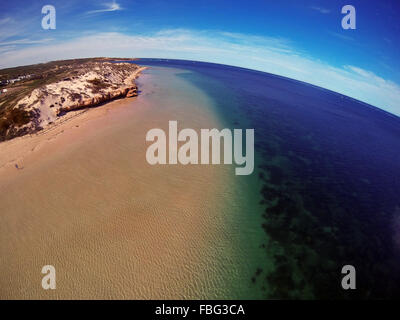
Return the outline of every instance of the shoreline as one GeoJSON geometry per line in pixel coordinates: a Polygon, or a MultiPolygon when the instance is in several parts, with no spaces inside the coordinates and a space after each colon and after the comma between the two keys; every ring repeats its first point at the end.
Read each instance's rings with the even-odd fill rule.
{"type": "MultiPolygon", "coordinates": [[[[114,102],[129,103],[126,99],[126,97],[119,97],[108,100],[99,105],[87,106],[81,109],[69,111],[62,116],[58,117],[54,122],[50,124],[42,130],[24,135],[0,142],[0,174],[5,168],[10,167],[14,168],[14,162],[23,160],[24,156],[21,155],[34,151],[38,145],[44,143],[40,137],[43,137],[43,141],[47,138],[52,139],[59,134],[63,133],[67,129],[78,128],[80,124],[80,121],[86,122],[99,117],[102,112],[90,112],[91,110],[100,109],[104,109],[107,113],[114,102]],[[29,145],[29,141],[32,142],[32,146],[29,145]],[[69,124],[73,125],[71,128],[69,124]],[[51,134],[53,131],[54,135],[51,134]]],[[[128,84],[132,84],[141,74],[148,67],[140,67],[129,77],[124,81],[128,84]]]]}
{"type": "MultiPolygon", "coordinates": [[[[124,99],[111,102],[103,107],[90,109],[46,134],[29,138],[21,137],[7,145],[10,152],[18,150],[23,157],[20,171],[11,163],[0,170],[0,201],[2,208],[0,219],[0,251],[5,260],[0,266],[0,296],[5,299],[19,298],[26,299],[115,299],[208,298],[229,297],[224,266],[232,260],[224,248],[215,245],[221,235],[225,238],[229,232],[223,223],[225,214],[220,215],[227,201],[224,187],[232,178],[228,167],[180,166],[152,167],[145,160],[146,145],[144,136],[150,127],[166,127],[171,114],[191,127],[218,126],[218,121],[209,108],[209,100],[197,89],[169,72],[156,73],[143,75],[143,94],[133,101],[124,99]],[[57,271],[57,291],[45,291],[40,288],[41,266],[53,264],[57,271]],[[194,179],[197,185],[189,188],[188,183],[194,179]],[[32,151],[32,142],[36,147],[32,151]]],[[[0,157],[8,152],[1,146],[0,157]]]]}
{"type": "Polygon", "coordinates": [[[84,109],[99,106],[116,99],[134,97],[138,95],[138,90],[135,80],[145,68],[132,63],[113,61],[101,58],[91,58],[93,59],[55,61],[40,65],[36,65],[0,70],[0,77],[9,79],[17,74],[24,73],[17,82],[11,82],[6,85],[7,94],[0,96],[0,142],[7,141],[22,136],[36,133],[59,121],[59,118],[70,112],[84,109]]]}
{"type": "Polygon", "coordinates": [[[140,67],[134,72],[124,81],[125,85],[119,87],[113,91],[98,95],[93,96],[85,100],[81,100],[74,104],[70,105],[66,107],[59,108],[57,112],[57,116],[64,115],[72,111],[76,111],[89,108],[98,107],[109,102],[119,99],[135,97],[138,95],[138,89],[134,80],[137,79],[140,74],[143,70],[147,69],[147,67],[140,67]]]}

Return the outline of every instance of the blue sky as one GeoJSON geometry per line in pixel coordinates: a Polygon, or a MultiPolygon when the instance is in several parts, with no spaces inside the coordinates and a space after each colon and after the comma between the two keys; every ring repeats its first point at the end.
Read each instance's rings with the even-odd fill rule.
{"type": "Polygon", "coordinates": [[[186,1],[165,0],[65,1],[29,1],[15,0],[3,2],[0,14],[0,68],[66,58],[100,56],[151,57],[180,58],[230,64],[269,72],[312,83],[350,96],[379,107],[400,116],[400,1],[394,0],[364,1],[360,0],[326,0],[234,1],[208,0],[186,1]],[[51,3],[56,9],[56,30],[43,30],[41,26],[41,7],[51,3]],[[351,3],[356,9],[356,30],[344,30],[341,26],[341,7],[351,3]]]}

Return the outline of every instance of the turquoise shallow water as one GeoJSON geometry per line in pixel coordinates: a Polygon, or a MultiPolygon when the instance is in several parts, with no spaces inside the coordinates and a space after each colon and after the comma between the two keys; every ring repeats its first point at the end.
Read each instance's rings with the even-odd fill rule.
{"type": "MultiPolygon", "coordinates": [[[[241,239],[242,243],[251,242],[264,250],[253,250],[252,267],[255,273],[249,278],[253,286],[252,293],[260,289],[264,298],[391,298],[400,296],[400,192],[400,118],[345,96],[304,83],[260,72],[220,65],[188,61],[142,59],[139,63],[155,66],[172,66],[191,71],[180,76],[198,87],[212,99],[215,111],[227,128],[254,128],[256,132],[256,171],[253,177],[237,180],[236,185],[246,201],[239,201],[243,206],[234,221],[246,220],[253,228],[242,227],[241,239]],[[358,285],[356,291],[344,291],[341,286],[341,268],[348,263],[355,266],[357,273],[358,285]],[[265,237],[257,235],[261,229],[265,237]]],[[[238,255],[242,265],[246,265],[247,259],[238,255]]]]}
{"type": "Polygon", "coordinates": [[[255,214],[251,220],[246,216],[249,206],[257,205],[261,196],[257,193],[246,193],[258,179],[234,176],[234,166],[170,165],[151,166],[146,160],[146,133],[152,128],[160,128],[168,132],[168,120],[177,120],[179,129],[189,127],[198,131],[202,128],[225,127],[217,113],[215,101],[199,87],[186,78],[192,72],[170,68],[155,68],[146,71],[138,80],[141,93],[137,98],[119,100],[88,111],[45,134],[21,140],[27,152],[17,161],[23,169],[2,171],[0,175],[0,257],[0,299],[210,299],[261,298],[261,290],[256,290],[251,280],[263,253],[259,246],[264,235],[260,226],[260,216],[255,214]],[[40,285],[42,265],[54,264],[57,274],[57,290],[43,290],[40,285]],[[3,172],[10,173],[3,180],[3,172]]]}
{"type": "MultiPolygon", "coordinates": [[[[267,270],[272,268],[271,260],[267,256],[263,246],[266,242],[267,237],[261,227],[263,207],[261,203],[262,197],[258,191],[261,187],[256,168],[254,173],[249,176],[235,176],[236,165],[221,165],[227,170],[220,191],[220,203],[215,209],[216,222],[224,225],[223,230],[214,240],[209,243],[210,253],[205,252],[204,261],[213,261],[219,267],[215,268],[209,265],[212,276],[216,279],[216,285],[204,298],[241,299],[261,299],[265,297],[266,284],[255,283],[254,278],[259,269],[267,270]]],[[[207,104],[202,104],[202,108],[206,108],[214,117],[215,123],[204,127],[211,129],[215,127],[219,129],[228,128],[239,128],[235,123],[235,119],[227,117],[221,112],[217,100],[199,85],[196,81],[205,81],[210,84],[208,79],[190,70],[158,67],[154,67],[144,72],[152,76],[152,82],[165,75],[174,73],[177,78],[193,86],[207,97],[207,104]]],[[[174,95],[178,105],[184,108],[185,104],[180,100],[183,93],[187,104],[197,104],[196,96],[192,96],[190,91],[181,92],[179,89],[174,95]]],[[[180,121],[179,114],[170,114],[170,120],[178,120],[178,129],[185,129],[185,124],[180,121]]],[[[162,108],[162,101],[163,93],[155,89],[153,93],[160,96],[159,108],[162,108]]],[[[229,100],[229,94],[223,97],[229,100]]],[[[141,86],[140,77],[137,85],[141,86]]],[[[215,87],[216,91],[221,87],[215,87]]]]}

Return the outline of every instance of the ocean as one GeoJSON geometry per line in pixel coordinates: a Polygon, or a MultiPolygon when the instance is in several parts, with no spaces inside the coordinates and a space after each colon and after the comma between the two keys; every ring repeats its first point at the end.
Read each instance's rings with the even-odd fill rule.
{"type": "Polygon", "coordinates": [[[251,239],[257,229],[242,233],[242,242],[263,241],[258,244],[265,250],[251,279],[255,290],[261,290],[266,298],[391,298],[400,296],[400,262],[399,258],[400,240],[400,119],[396,116],[346,96],[298,81],[262,72],[229,66],[199,62],[174,60],[140,59],[138,63],[156,67],[178,67],[192,72],[182,73],[181,77],[197,86],[213,100],[215,109],[225,126],[231,128],[255,128],[257,181],[248,185],[246,192],[253,197],[241,214],[249,220],[256,221],[261,216],[260,228],[265,232],[265,238],[251,239]],[[342,266],[352,264],[357,272],[358,285],[356,291],[345,291],[341,286],[342,266]],[[261,195],[261,210],[257,207],[255,194],[261,195]]]}

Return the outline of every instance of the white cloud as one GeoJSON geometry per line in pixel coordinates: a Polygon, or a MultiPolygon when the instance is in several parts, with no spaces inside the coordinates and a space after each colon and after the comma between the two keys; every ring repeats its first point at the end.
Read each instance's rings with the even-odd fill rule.
{"type": "Polygon", "coordinates": [[[16,38],[22,38],[31,37],[33,33],[32,27],[36,22],[39,26],[41,21],[37,22],[37,15],[28,15],[25,17],[15,17],[13,18],[9,17],[5,17],[0,19],[0,42],[16,38]]]}
{"type": "Polygon", "coordinates": [[[105,33],[90,35],[62,43],[54,44],[50,43],[28,48],[20,48],[5,52],[0,52],[0,67],[21,65],[60,59],[84,57],[106,56],[119,57],[152,57],[185,59],[221,63],[263,71],[302,81],[334,91],[368,103],[400,116],[400,86],[396,83],[382,78],[370,71],[354,66],[347,65],[340,67],[335,67],[309,56],[304,52],[295,49],[288,40],[277,38],[263,37],[234,33],[215,32],[178,29],[179,30],[165,30],[149,35],[127,35],[119,33],[105,33]]]}
{"type": "Polygon", "coordinates": [[[352,41],[355,39],[350,36],[345,35],[340,33],[334,32],[328,32],[330,35],[331,33],[331,35],[343,40],[352,41]]]}
{"type": "Polygon", "coordinates": [[[0,21],[0,25],[3,25],[11,22],[14,20],[10,17],[4,17],[6,18],[1,18],[0,21]]]}
{"type": "Polygon", "coordinates": [[[90,14],[95,13],[109,12],[122,10],[121,6],[115,1],[114,1],[110,3],[105,3],[102,5],[106,8],[102,9],[89,11],[86,13],[90,14]]]}
{"type": "Polygon", "coordinates": [[[331,12],[330,10],[322,7],[312,6],[310,8],[323,14],[327,14],[331,12]]]}
{"type": "Polygon", "coordinates": [[[27,39],[19,39],[10,41],[0,42],[0,46],[18,45],[37,44],[41,44],[49,42],[55,39],[47,38],[46,38],[44,39],[35,40],[27,39]]]}

